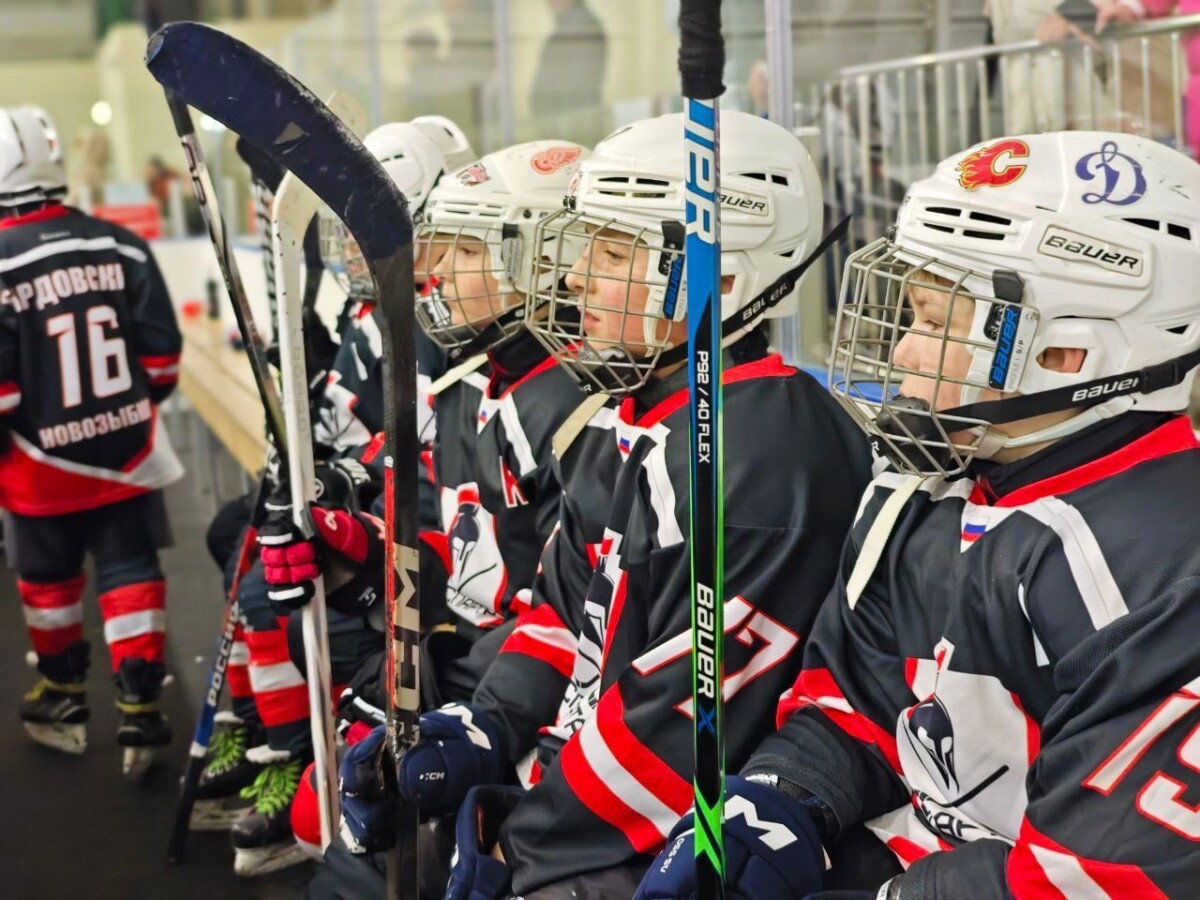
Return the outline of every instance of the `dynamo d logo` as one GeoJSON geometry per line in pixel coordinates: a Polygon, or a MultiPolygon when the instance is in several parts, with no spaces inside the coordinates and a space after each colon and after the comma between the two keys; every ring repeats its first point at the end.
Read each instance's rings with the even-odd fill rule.
{"type": "Polygon", "coordinates": [[[1092,182],[1099,178],[1100,182],[1098,191],[1084,193],[1081,199],[1087,204],[1105,203],[1116,206],[1126,206],[1135,203],[1143,197],[1147,189],[1147,182],[1141,165],[1134,157],[1120,152],[1116,141],[1105,141],[1099,151],[1085,155],[1078,160],[1075,169],[1076,175],[1084,181],[1092,182]]]}

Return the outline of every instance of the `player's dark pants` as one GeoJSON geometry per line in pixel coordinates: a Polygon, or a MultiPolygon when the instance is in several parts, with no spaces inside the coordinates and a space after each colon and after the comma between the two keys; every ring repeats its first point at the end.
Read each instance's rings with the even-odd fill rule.
{"type": "Polygon", "coordinates": [[[163,495],[158,491],[83,512],[37,518],[9,513],[6,519],[10,563],[19,575],[18,588],[40,672],[54,683],[77,684],[86,681],[89,652],[82,630],[83,562],[88,552],[94,557],[99,602],[114,675],[130,683],[122,685],[122,692],[148,700],[157,699],[162,680],[165,637],[165,584],[156,551],[172,544],[163,495]]]}
{"type": "MultiPolygon", "coordinates": [[[[302,613],[294,612],[287,616],[279,615],[267,597],[267,588],[260,562],[256,561],[241,581],[237,595],[240,616],[244,629],[247,664],[247,679],[253,697],[250,704],[234,690],[234,712],[248,721],[260,721],[265,726],[269,745],[275,750],[286,750],[297,756],[308,756],[311,751],[310,712],[302,632],[302,613]]],[[[384,635],[362,616],[349,616],[327,608],[331,671],[335,700],[366,660],[384,647],[384,635]]]]}

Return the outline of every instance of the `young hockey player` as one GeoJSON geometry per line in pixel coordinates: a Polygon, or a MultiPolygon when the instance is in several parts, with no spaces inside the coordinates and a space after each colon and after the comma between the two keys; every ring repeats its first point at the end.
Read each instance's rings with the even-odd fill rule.
{"type": "MultiPolygon", "coordinates": [[[[313,554],[311,545],[297,544],[288,509],[279,508],[260,529],[261,557],[242,580],[237,597],[242,624],[237,633],[229,676],[237,725],[218,736],[199,789],[196,821],[209,827],[230,827],[235,850],[235,872],[257,876],[292,864],[304,858],[290,826],[290,810],[305,762],[311,755],[309,709],[299,611],[309,599],[295,568],[303,564],[297,549],[313,554]],[[246,800],[254,807],[244,816],[246,800]]],[[[314,408],[314,436],[323,462],[317,466],[319,506],[314,508],[317,539],[341,564],[344,574],[327,583],[330,650],[334,686],[344,687],[383,644],[383,611],[371,586],[353,574],[358,570],[382,569],[384,548],[380,523],[366,512],[379,487],[372,469],[372,436],[382,428],[382,342],[369,281],[357,247],[336,219],[322,221],[324,253],[329,268],[348,291],[346,321],[332,370],[314,408]]],[[[441,120],[423,125],[395,122],[374,130],[364,141],[418,210],[447,167],[447,159],[461,153],[450,129],[441,120]]]]}
{"type": "Polygon", "coordinates": [[[35,741],[72,753],[85,752],[88,714],[85,691],[90,646],[83,636],[84,557],[92,554],[121,717],[117,740],[124,749],[124,772],[139,776],[152,760],[153,748],[168,744],[172,733],[158,706],[164,673],[165,584],[156,553],[171,542],[161,489],[183,475],[156,409],[176,384],[181,341],[171,300],[147,243],[122,228],[96,219],[59,202],[67,190],[59,140],[50,119],[36,107],[0,110],[0,438],[0,507],[6,508],[9,552],[42,679],[20,705],[20,718],[35,741]]]}
{"type": "Polygon", "coordinates": [[[428,674],[421,687],[427,707],[469,698],[509,630],[497,628],[512,617],[514,598],[532,584],[539,555],[557,516],[559,492],[552,470],[551,444],[554,434],[583,398],[576,386],[525,327],[528,298],[549,289],[554,275],[539,259],[553,249],[537,247],[536,224],[561,208],[567,186],[588,150],[574,143],[537,140],[488,155],[440,183],[431,196],[418,237],[419,257],[433,263],[416,311],[423,331],[454,360],[465,360],[433,386],[435,411],[440,425],[432,456],[449,574],[445,603],[454,616],[454,630],[430,634],[424,646],[428,674]]]}
{"type": "MultiPolygon", "coordinates": [[[[681,293],[684,185],[681,115],[638,122],[608,137],[582,165],[567,208],[541,225],[542,241],[585,246],[581,255],[554,254],[554,268],[566,285],[549,293],[547,315],[530,326],[581,380],[624,397],[619,407],[602,409],[593,420],[626,457],[606,508],[602,541],[590,559],[586,545],[551,559],[513,636],[472,702],[425,715],[422,725],[436,725],[404,762],[400,786],[412,795],[451,806],[467,785],[498,781],[506,764],[518,761],[542,737],[532,788],[478,787],[462,803],[456,828],[457,856],[448,896],[509,897],[629,896],[676,818],[691,803],[691,757],[688,548],[688,433],[685,298],[681,293]],[[422,788],[422,774],[446,784],[439,798],[422,788]]],[[[759,314],[738,319],[738,313],[765,294],[790,301],[772,314],[793,312],[795,280],[780,289],[780,280],[802,269],[820,234],[821,191],[816,171],[800,143],[785,130],[748,114],[726,113],[721,120],[723,163],[722,317],[726,322],[725,432],[726,622],[730,631],[726,712],[730,760],[743,761],[769,727],[775,699],[799,667],[790,661],[834,575],[834,558],[870,469],[865,444],[822,387],[769,352],[759,314]]],[[[547,552],[577,541],[568,481],[558,535],[547,552]]]]}
{"type": "MultiPolygon", "coordinates": [[[[1200,307],[1193,287],[1200,274],[1200,166],[1171,148],[1131,135],[1077,132],[1000,138],[956,155],[910,189],[894,232],[848,259],[832,371],[833,389],[893,464],[872,483],[844,551],[839,576],[807,643],[801,674],[778,707],[779,728],[727,784],[728,889],[733,896],[799,898],[822,888],[857,886],[867,898],[1178,898],[1194,896],[1200,879],[1200,819],[1196,810],[1200,690],[1198,572],[1200,568],[1200,453],[1184,411],[1200,353],[1200,307]],[[866,401],[870,387],[883,388],[881,401],[866,401]],[[826,875],[822,847],[836,863],[826,875]]],[[[638,891],[642,898],[692,898],[690,817],[685,817],[638,891]]]]}

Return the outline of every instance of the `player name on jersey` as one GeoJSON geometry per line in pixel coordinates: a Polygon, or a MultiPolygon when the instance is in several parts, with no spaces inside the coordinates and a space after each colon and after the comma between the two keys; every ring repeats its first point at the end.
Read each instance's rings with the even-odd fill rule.
{"type": "Polygon", "coordinates": [[[0,289],[0,305],[10,306],[17,312],[26,312],[32,309],[42,310],[49,306],[58,304],[61,300],[78,294],[123,291],[125,287],[125,275],[122,265],[118,262],[60,268],[9,288],[0,289]]]}
{"type": "Polygon", "coordinates": [[[124,405],[115,410],[38,429],[38,437],[43,449],[50,449],[76,443],[140,424],[151,420],[153,414],[151,401],[147,399],[138,402],[124,405]]]}

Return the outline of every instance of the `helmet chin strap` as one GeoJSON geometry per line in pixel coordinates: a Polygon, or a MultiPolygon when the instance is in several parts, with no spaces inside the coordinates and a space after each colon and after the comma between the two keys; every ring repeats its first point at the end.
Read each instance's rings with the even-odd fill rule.
{"type": "Polygon", "coordinates": [[[1104,420],[1115,417],[1131,409],[1134,405],[1132,399],[1125,397],[1112,400],[1107,403],[1089,408],[1066,420],[1019,436],[1007,436],[993,427],[988,427],[976,458],[989,459],[1002,450],[1020,448],[1042,443],[1054,442],[1104,420]]]}

